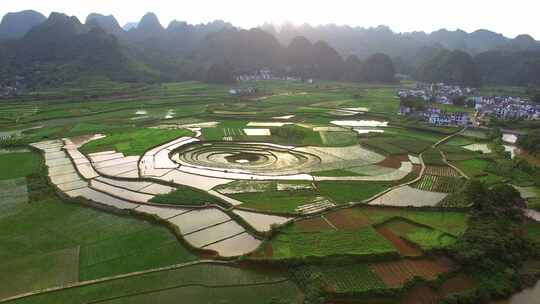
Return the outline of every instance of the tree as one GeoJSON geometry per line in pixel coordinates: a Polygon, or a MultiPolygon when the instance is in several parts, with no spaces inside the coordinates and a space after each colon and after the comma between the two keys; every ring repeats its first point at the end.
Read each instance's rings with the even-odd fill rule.
{"type": "Polygon", "coordinates": [[[348,81],[357,82],[363,81],[362,80],[362,63],[359,58],[355,55],[352,55],[346,58],[344,65],[344,79],[348,81]]]}
{"type": "Polygon", "coordinates": [[[377,53],[367,58],[362,65],[361,74],[362,80],[367,82],[388,83],[393,83],[396,81],[395,76],[395,69],[392,60],[386,55],[381,53],[377,53]]]}
{"type": "Polygon", "coordinates": [[[539,131],[534,130],[529,132],[529,133],[525,135],[519,136],[517,142],[516,142],[518,146],[535,155],[539,153],[540,153],[540,131],[539,131]]]}
{"type": "Polygon", "coordinates": [[[313,45],[313,55],[315,70],[315,77],[322,79],[329,80],[338,80],[342,79],[343,75],[343,62],[342,58],[338,52],[327,43],[323,41],[319,41],[313,45]]]}
{"type": "Polygon", "coordinates": [[[466,102],[466,97],[464,96],[457,96],[452,99],[452,104],[458,106],[465,106],[466,102]]]}
{"type": "Polygon", "coordinates": [[[284,61],[290,70],[290,73],[294,76],[305,78],[314,77],[314,49],[312,44],[309,40],[304,37],[295,37],[290,43],[284,51],[284,61]]]}
{"type": "Polygon", "coordinates": [[[469,54],[462,51],[453,51],[443,50],[421,64],[418,71],[418,76],[422,81],[431,82],[442,82],[455,85],[478,87],[481,85],[481,78],[476,65],[473,59],[469,54]]]}
{"type": "Polygon", "coordinates": [[[213,64],[209,69],[207,73],[207,77],[206,79],[208,83],[223,84],[227,84],[234,83],[235,81],[233,73],[231,66],[227,63],[223,64],[213,64]]]}

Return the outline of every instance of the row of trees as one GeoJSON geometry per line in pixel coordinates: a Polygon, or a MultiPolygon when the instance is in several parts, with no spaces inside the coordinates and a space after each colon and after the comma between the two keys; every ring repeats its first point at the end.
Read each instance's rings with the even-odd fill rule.
{"type": "Polygon", "coordinates": [[[495,297],[504,297],[509,295],[517,289],[522,287],[520,278],[519,269],[527,259],[537,257],[538,248],[539,244],[527,237],[524,233],[527,222],[523,214],[523,200],[517,190],[509,185],[498,185],[490,188],[479,181],[469,181],[463,192],[466,200],[472,205],[466,231],[450,249],[450,252],[459,263],[464,266],[464,270],[481,280],[477,289],[473,292],[452,296],[446,303],[483,303],[495,297]]]}
{"type": "MultiPolygon", "coordinates": [[[[279,74],[298,77],[305,79],[310,78],[328,80],[341,80],[357,82],[366,82],[389,83],[395,82],[395,70],[392,60],[387,55],[378,53],[373,55],[362,61],[356,56],[352,55],[343,60],[342,56],[326,42],[320,41],[313,44],[304,37],[295,37],[287,47],[283,48],[276,42],[268,42],[276,38],[254,29],[250,35],[263,35],[257,40],[268,40],[264,42],[259,41],[259,45],[265,45],[265,52],[259,53],[255,51],[253,55],[245,54],[252,52],[251,47],[243,42],[243,47],[237,51],[214,56],[207,55],[214,60],[222,60],[227,63],[215,63],[209,68],[207,78],[209,82],[227,83],[233,80],[232,75],[236,72],[250,71],[259,68],[270,67],[279,74]]],[[[234,50],[238,47],[230,46],[234,50]]],[[[206,48],[210,51],[215,48],[206,48]]],[[[242,35],[246,35],[245,31],[242,35]]]]}
{"type": "Polygon", "coordinates": [[[540,153],[540,131],[534,130],[528,133],[528,134],[520,136],[519,137],[517,142],[518,146],[535,155],[539,155],[540,153]]]}
{"type": "MultiPolygon", "coordinates": [[[[481,53],[473,57],[469,54],[463,51],[456,50],[450,51],[444,49],[437,52],[425,55],[424,59],[420,61],[417,67],[411,69],[415,77],[420,80],[432,82],[443,82],[447,83],[474,87],[478,87],[484,83],[502,85],[529,86],[537,87],[540,86],[540,51],[520,51],[516,52],[492,51],[481,53]]],[[[540,94],[538,98],[540,101],[540,94]]]]}

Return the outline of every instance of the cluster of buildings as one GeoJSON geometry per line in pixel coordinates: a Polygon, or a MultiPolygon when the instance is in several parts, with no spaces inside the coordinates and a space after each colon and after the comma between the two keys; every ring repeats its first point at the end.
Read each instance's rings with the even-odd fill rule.
{"type": "Polygon", "coordinates": [[[405,106],[400,106],[400,110],[399,114],[402,115],[416,118],[427,122],[431,124],[441,126],[448,125],[467,126],[470,122],[469,113],[465,112],[445,112],[438,108],[432,107],[427,107],[420,110],[405,106]]]}
{"type": "Polygon", "coordinates": [[[401,89],[398,93],[399,98],[412,97],[421,99],[427,102],[432,102],[442,104],[451,104],[456,98],[470,96],[474,95],[476,91],[472,88],[463,88],[459,86],[449,85],[442,83],[434,83],[430,84],[426,83],[417,83],[414,89],[401,89]]]}
{"type": "Polygon", "coordinates": [[[501,96],[479,96],[476,90],[472,88],[463,88],[458,86],[446,85],[441,83],[433,84],[418,83],[414,89],[402,89],[397,93],[401,100],[399,114],[402,115],[415,117],[434,125],[455,125],[464,126],[472,123],[471,120],[476,124],[494,118],[506,120],[509,119],[540,119],[540,106],[523,97],[501,96]],[[448,105],[454,105],[464,107],[474,107],[475,111],[474,116],[470,111],[446,112],[442,111],[437,104],[448,105]]]}
{"type": "Polygon", "coordinates": [[[0,97],[4,97],[15,96],[21,94],[25,87],[24,81],[24,77],[20,76],[16,76],[14,80],[3,82],[5,83],[0,83],[0,97]]]}
{"type": "Polygon", "coordinates": [[[282,77],[274,75],[272,71],[268,69],[257,70],[252,72],[246,73],[238,73],[235,77],[236,81],[240,82],[255,81],[279,80],[287,81],[296,82],[304,81],[304,82],[312,84],[314,80],[310,78],[308,79],[304,79],[299,77],[291,76],[282,76],[282,77]]]}
{"type": "Polygon", "coordinates": [[[540,105],[534,103],[527,99],[519,97],[499,96],[485,97],[482,96],[478,97],[472,97],[475,104],[475,109],[479,118],[486,119],[493,117],[504,120],[509,119],[524,119],[529,120],[540,119],[540,105]]]}
{"type": "Polygon", "coordinates": [[[256,81],[273,80],[280,79],[276,77],[275,77],[271,71],[267,69],[261,69],[263,70],[258,70],[251,73],[240,74],[235,77],[237,81],[256,81]]]}
{"type": "Polygon", "coordinates": [[[234,96],[240,97],[245,96],[251,96],[256,95],[258,91],[257,88],[253,87],[246,87],[242,88],[233,88],[229,89],[229,95],[234,96]]]}

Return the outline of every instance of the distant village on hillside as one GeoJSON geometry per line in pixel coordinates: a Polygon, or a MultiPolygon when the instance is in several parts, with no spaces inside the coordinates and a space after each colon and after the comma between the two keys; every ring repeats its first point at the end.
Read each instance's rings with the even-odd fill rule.
{"type": "Polygon", "coordinates": [[[0,82],[0,97],[4,97],[15,96],[22,94],[21,93],[25,88],[25,81],[24,83],[25,78],[21,76],[15,76],[15,78],[4,82],[0,82]]]}
{"type": "Polygon", "coordinates": [[[405,116],[414,117],[425,121],[434,125],[456,125],[460,126],[473,125],[480,125],[487,122],[491,119],[507,120],[514,119],[535,120],[540,118],[540,105],[532,102],[527,98],[516,96],[481,96],[477,89],[443,84],[445,83],[419,83],[412,89],[402,89],[397,93],[400,100],[399,114],[405,116]],[[445,111],[445,105],[451,105],[464,108],[464,111],[445,111]]]}

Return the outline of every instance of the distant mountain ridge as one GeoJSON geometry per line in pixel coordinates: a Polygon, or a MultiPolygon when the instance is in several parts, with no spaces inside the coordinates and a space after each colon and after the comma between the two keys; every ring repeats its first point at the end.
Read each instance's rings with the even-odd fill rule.
{"type": "Polygon", "coordinates": [[[505,37],[501,34],[482,29],[469,33],[461,30],[449,31],[445,29],[441,29],[428,34],[424,32],[414,32],[396,33],[386,26],[381,26],[369,28],[331,25],[312,26],[307,24],[296,26],[287,23],[279,26],[264,24],[260,28],[274,35],[282,44],[288,44],[294,37],[303,36],[313,41],[320,40],[326,41],[336,48],[343,55],[355,54],[362,58],[377,52],[383,52],[393,57],[398,56],[406,56],[408,52],[412,53],[423,47],[440,47],[452,50],[463,50],[473,55],[483,52],[496,49],[518,49],[523,50],[540,49],[540,42],[536,41],[529,35],[520,35],[513,39],[505,37]]]}
{"type": "Polygon", "coordinates": [[[107,16],[95,13],[91,13],[86,19],[85,24],[92,27],[99,27],[103,29],[106,33],[115,35],[120,36],[124,34],[124,30],[119,24],[115,17],[111,15],[107,16]]]}
{"type": "Polygon", "coordinates": [[[40,13],[32,10],[28,10],[15,13],[9,13],[5,15],[0,23],[0,40],[7,39],[16,39],[21,37],[25,35],[31,28],[44,22],[47,18],[40,13]]]}
{"type": "MultiPolygon", "coordinates": [[[[210,23],[194,25],[174,20],[164,27],[154,13],[147,13],[137,22],[121,26],[113,15],[89,14],[83,25],[78,18],[55,12],[46,18],[34,11],[7,14],[0,24],[0,83],[22,74],[30,83],[58,84],[69,79],[86,76],[102,76],[121,81],[159,81],[204,80],[210,67],[217,64],[216,72],[231,69],[236,73],[251,73],[262,68],[270,68],[278,74],[320,79],[360,81],[393,81],[395,73],[406,74],[422,80],[445,81],[478,86],[482,81],[515,85],[540,84],[540,43],[529,35],[520,35],[512,39],[485,29],[472,32],[440,30],[428,34],[424,32],[396,33],[386,26],[367,28],[331,25],[319,26],[285,24],[278,27],[268,24],[248,30],[238,28],[229,23],[219,20],[210,23]]],[[[223,75],[231,75],[227,70],[223,75]]]]}

